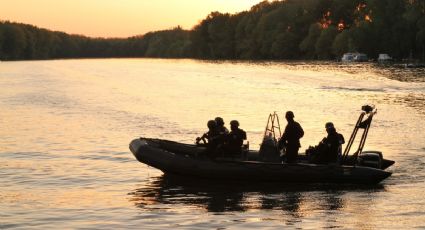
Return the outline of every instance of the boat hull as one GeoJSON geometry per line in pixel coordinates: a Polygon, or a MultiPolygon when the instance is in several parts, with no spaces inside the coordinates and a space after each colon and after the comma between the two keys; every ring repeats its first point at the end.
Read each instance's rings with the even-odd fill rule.
{"type": "Polygon", "coordinates": [[[224,180],[268,181],[287,182],[315,183],[319,182],[332,183],[349,183],[372,184],[378,183],[391,175],[391,172],[373,168],[357,166],[325,165],[302,163],[286,164],[288,163],[272,163],[255,161],[214,160],[204,157],[193,157],[201,151],[196,146],[182,144],[179,148],[185,151],[172,152],[161,147],[160,140],[140,138],[133,140],[130,144],[130,149],[138,161],[158,169],[167,174],[172,174],[190,177],[194,177],[224,180]]]}

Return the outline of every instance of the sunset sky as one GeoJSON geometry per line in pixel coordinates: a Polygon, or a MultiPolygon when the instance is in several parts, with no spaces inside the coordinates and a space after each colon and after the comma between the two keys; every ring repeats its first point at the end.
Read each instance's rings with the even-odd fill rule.
{"type": "Polygon", "coordinates": [[[15,22],[25,23],[52,30],[62,31],[73,34],[81,34],[94,37],[125,37],[143,34],[150,31],[168,29],[179,25],[186,29],[190,29],[211,12],[216,11],[229,13],[233,13],[250,9],[250,7],[262,1],[260,0],[0,0],[0,20],[7,20],[15,22]]]}

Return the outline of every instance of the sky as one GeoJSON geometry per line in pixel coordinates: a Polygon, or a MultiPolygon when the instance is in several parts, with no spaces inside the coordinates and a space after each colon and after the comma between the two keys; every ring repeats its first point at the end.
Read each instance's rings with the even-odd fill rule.
{"type": "Polygon", "coordinates": [[[31,24],[39,27],[57,31],[61,31],[72,34],[78,34],[93,37],[126,37],[144,34],[148,32],[173,28],[179,25],[186,29],[190,29],[197,24],[211,12],[216,11],[224,13],[235,13],[250,9],[254,5],[263,0],[0,0],[0,20],[7,20],[20,23],[31,24]]]}

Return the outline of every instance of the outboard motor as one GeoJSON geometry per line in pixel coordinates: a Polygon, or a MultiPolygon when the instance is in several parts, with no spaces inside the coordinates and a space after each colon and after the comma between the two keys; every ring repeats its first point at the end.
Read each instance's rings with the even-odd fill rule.
{"type": "Polygon", "coordinates": [[[383,159],[382,152],[376,151],[363,151],[358,157],[357,161],[357,165],[368,167],[370,167],[380,169],[382,168],[382,163],[383,159]]]}

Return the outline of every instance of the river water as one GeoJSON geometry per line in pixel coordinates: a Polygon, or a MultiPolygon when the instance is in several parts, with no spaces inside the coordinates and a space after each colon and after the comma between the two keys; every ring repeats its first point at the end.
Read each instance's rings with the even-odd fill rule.
{"type": "Polygon", "coordinates": [[[374,64],[349,65],[319,62],[216,62],[189,60],[149,59],[91,59],[77,60],[0,62],[0,229],[124,228],[151,229],[177,228],[182,229],[273,229],[285,227],[306,229],[327,228],[371,229],[382,228],[386,229],[425,228],[425,201],[423,197],[425,173],[425,71],[421,69],[407,69],[378,66],[374,64]],[[242,184],[225,182],[178,180],[164,176],[162,172],[138,162],[128,149],[129,141],[140,136],[161,138],[190,143],[206,130],[206,121],[217,116],[223,117],[227,125],[230,120],[237,119],[248,135],[251,149],[258,149],[269,113],[277,111],[284,126],[284,111],[294,110],[296,120],[303,126],[306,135],[301,139],[302,149],[318,143],[325,135],[324,124],[330,120],[348,140],[363,104],[374,104],[378,109],[364,149],[382,151],[385,157],[397,161],[390,169],[394,175],[375,186],[316,184],[242,184]]]}

